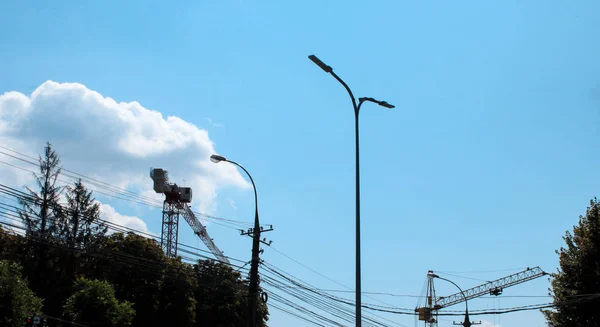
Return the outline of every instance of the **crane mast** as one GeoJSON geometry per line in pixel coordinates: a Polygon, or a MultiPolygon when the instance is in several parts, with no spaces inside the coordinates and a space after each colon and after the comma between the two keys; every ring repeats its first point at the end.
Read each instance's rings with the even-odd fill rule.
{"type": "Polygon", "coordinates": [[[229,264],[229,260],[224,255],[209,236],[205,227],[195,215],[188,203],[190,203],[192,198],[192,191],[190,187],[179,187],[177,184],[169,182],[167,170],[158,168],[154,168],[150,170],[150,176],[154,182],[154,192],[165,194],[165,199],[163,203],[163,211],[161,235],[161,246],[167,257],[175,257],[177,253],[179,218],[181,215],[195,233],[203,242],[214,256],[223,263],[229,264]]]}
{"type": "Polygon", "coordinates": [[[434,276],[433,271],[428,271],[428,284],[426,297],[427,301],[425,306],[415,309],[419,316],[419,320],[424,321],[426,325],[433,326],[437,325],[437,311],[462,302],[488,294],[496,296],[502,294],[503,289],[509,287],[519,284],[547,275],[540,267],[536,266],[514,274],[507,276],[464,290],[464,298],[461,292],[452,294],[448,296],[436,297],[433,282],[434,276]]]}

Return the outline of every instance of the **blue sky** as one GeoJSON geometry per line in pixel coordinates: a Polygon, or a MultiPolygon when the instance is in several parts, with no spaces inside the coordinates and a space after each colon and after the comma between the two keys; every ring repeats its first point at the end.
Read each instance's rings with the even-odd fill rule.
{"type": "MultiPolygon", "coordinates": [[[[600,137],[600,74],[597,15],[600,5],[593,1],[412,2],[396,1],[346,2],[342,1],[260,2],[240,1],[177,2],[135,1],[68,2],[4,1],[0,6],[0,93],[15,91],[29,94],[45,81],[76,82],[118,101],[137,101],[145,107],[179,117],[208,131],[217,152],[243,164],[253,174],[259,193],[261,220],[276,226],[268,235],[277,249],[345,285],[354,285],[354,169],[353,118],[351,104],[343,88],[306,58],[313,53],[329,65],[350,85],[356,96],[371,96],[397,105],[392,111],[366,104],[361,114],[363,290],[419,295],[427,270],[460,272],[510,269],[539,265],[547,271],[555,271],[562,234],[583,214],[590,198],[598,195],[600,154],[596,148],[600,137]]],[[[218,201],[235,200],[237,209],[220,204],[215,214],[233,219],[252,220],[253,202],[251,191],[225,187],[219,191],[218,201]]],[[[210,225],[211,236],[228,255],[249,259],[250,240],[229,229],[210,225]]],[[[321,288],[341,288],[267,248],[263,259],[321,288]]],[[[536,311],[481,318],[507,326],[543,326],[543,317],[536,311]]],[[[472,308],[502,307],[545,302],[549,299],[521,299],[475,300],[472,308]]],[[[548,282],[541,279],[506,290],[505,295],[546,295],[548,282]]],[[[271,326],[305,326],[302,322],[272,310],[271,326]]],[[[415,307],[415,298],[378,298],[398,306],[415,307]]],[[[159,231],[159,211],[142,217],[154,231],[159,231]]],[[[472,273],[467,276],[485,280],[505,275],[508,271],[492,274],[472,273]]],[[[137,214],[125,204],[113,203],[124,214],[137,214]]],[[[459,278],[454,280],[465,287],[477,285],[477,281],[459,278]]],[[[414,318],[390,317],[405,325],[414,326],[414,318]]],[[[181,235],[188,244],[201,244],[190,235],[181,235]]],[[[439,285],[439,293],[455,292],[450,286],[439,285]]]]}

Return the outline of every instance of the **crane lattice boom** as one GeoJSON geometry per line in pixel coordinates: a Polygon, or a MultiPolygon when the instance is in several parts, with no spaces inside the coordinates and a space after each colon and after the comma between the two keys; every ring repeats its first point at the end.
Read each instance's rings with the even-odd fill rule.
{"type": "MultiPolygon", "coordinates": [[[[493,294],[497,295],[501,292],[503,288],[509,287],[515,285],[547,275],[540,267],[536,267],[532,268],[528,268],[525,270],[475,287],[465,290],[464,293],[467,300],[488,294],[493,294]]],[[[441,309],[465,301],[465,297],[459,292],[445,297],[439,297],[436,302],[435,309],[441,309]]]]}
{"type": "Polygon", "coordinates": [[[217,259],[223,263],[229,264],[230,263],[226,256],[224,256],[223,252],[219,250],[217,246],[209,236],[206,229],[197,218],[189,206],[185,204],[183,204],[184,207],[181,213],[183,217],[193,230],[196,235],[200,238],[217,259]]]}
{"type": "Polygon", "coordinates": [[[488,294],[493,295],[500,295],[504,288],[519,284],[547,275],[541,268],[536,266],[514,274],[468,289],[464,290],[464,295],[460,292],[444,297],[437,297],[433,281],[438,276],[431,271],[428,272],[428,285],[426,293],[426,301],[425,306],[415,308],[415,310],[418,314],[418,319],[425,322],[425,326],[429,326],[433,327],[437,326],[437,320],[438,310],[475,298],[488,294]]]}

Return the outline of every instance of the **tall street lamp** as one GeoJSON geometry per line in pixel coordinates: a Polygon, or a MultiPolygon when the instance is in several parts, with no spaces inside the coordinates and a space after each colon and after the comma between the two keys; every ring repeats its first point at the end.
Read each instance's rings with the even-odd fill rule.
{"type": "Polygon", "coordinates": [[[258,290],[258,273],[259,257],[260,235],[261,231],[259,221],[258,207],[256,186],[250,173],[241,165],[236,162],[229,160],[222,156],[214,154],[210,156],[210,160],[214,163],[218,163],[223,161],[231,163],[242,169],[248,176],[253,186],[255,203],[255,211],[254,228],[252,232],[253,236],[251,265],[250,274],[250,284],[248,296],[248,301],[247,324],[250,327],[255,327],[256,325],[258,290]]]}
{"type": "Polygon", "coordinates": [[[361,264],[360,241],[360,184],[359,161],[359,112],[361,107],[364,102],[371,102],[390,109],[394,108],[394,106],[385,101],[380,101],[370,97],[364,97],[358,98],[358,104],[352,92],[346,83],[338,76],[334,73],[332,67],[327,65],[315,56],[311,55],[307,57],[327,73],[331,74],[347,91],[352,101],[355,119],[355,146],[356,190],[356,197],[355,201],[356,205],[356,266],[355,279],[356,285],[355,289],[356,295],[356,326],[358,327],[362,326],[361,304],[361,264]]]}
{"type": "MultiPolygon", "coordinates": [[[[477,323],[471,322],[469,317],[468,310],[468,305],[467,298],[464,293],[462,289],[455,283],[449,279],[443,278],[437,275],[432,272],[427,273],[431,276],[431,277],[440,279],[449,282],[458,288],[462,295],[465,302],[466,309],[463,323],[458,325],[462,325],[464,327],[470,327],[473,325],[481,324],[477,323]]],[[[456,325],[457,325],[456,323],[452,323],[456,325]]]]}

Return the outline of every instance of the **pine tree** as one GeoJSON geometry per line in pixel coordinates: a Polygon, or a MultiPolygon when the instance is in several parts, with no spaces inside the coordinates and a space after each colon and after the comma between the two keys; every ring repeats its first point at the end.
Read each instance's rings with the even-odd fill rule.
{"type": "Polygon", "coordinates": [[[573,227],[573,232],[567,231],[563,238],[567,247],[562,247],[556,252],[559,256],[560,267],[556,273],[552,275],[550,295],[554,297],[555,310],[545,310],[544,314],[550,327],[581,327],[600,326],[600,311],[598,311],[600,300],[597,296],[600,292],[600,203],[596,198],[591,200],[585,216],[580,216],[578,224],[573,227]]]}
{"type": "Polygon", "coordinates": [[[59,199],[62,188],[57,185],[57,180],[61,170],[59,157],[53,149],[51,144],[48,141],[44,150],[44,156],[39,156],[39,164],[40,174],[33,174],[40,190],[39,192],[35,191],[28,187],[29,197],[20,199],[23,208],[20,212],[20,216],[26,226],[27,235],[44,241],[55,235],[59,232],[57,221],[60,220],[63,214],[59,205],[59,199]]]}
{"type": "MultiPolygon", "coordinates": [[[[33,174],[39,188],[39,193],[28,187],[27,188],[29,195],[19,200],[23,207],[20,211],[20,216],[26,226],[26,241],[29,260],[23,262],[24,268],[23,272],[31,282],[31,289],[43,298],[50,298],[61,294],[63,289],[57,286],[63,286],[64,282],[68,277],[62,264],[60,258],[67,255],[59,249],[60,244],[61,224],[64,219],[64,212],[59,202],[62,189],[57,183],[61,171],[59,155],[53,150],[52,145],[48,142],[45,147],[43,156],[39,156],[39,174],[33,174]]],[[[47,301],[44,306],[44,311],[50,315],[60,314],[62,304],[58,301],[47,301]]]]}
{"type": "Polygon", "coordinates": [[[61,222],[62,236],[71,249],[85,248],[99,238],[105,235],[107,231],[107,227],[104,223],[100,221],[100,209],[99,205],[92,196],[93,192],[87,189],[80,179],[72,186],[67,186],[65,213],[63,221],[61,222]]]}

